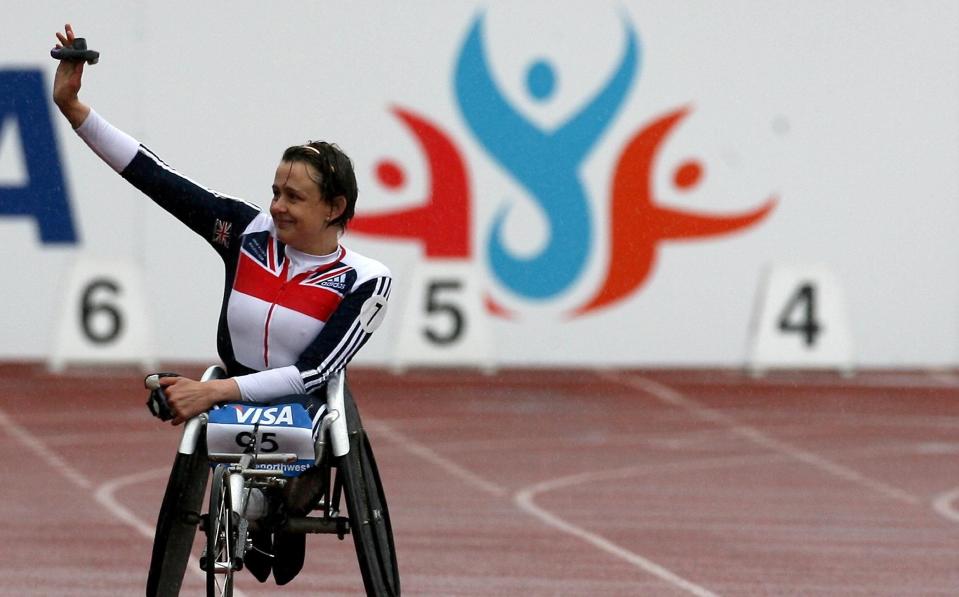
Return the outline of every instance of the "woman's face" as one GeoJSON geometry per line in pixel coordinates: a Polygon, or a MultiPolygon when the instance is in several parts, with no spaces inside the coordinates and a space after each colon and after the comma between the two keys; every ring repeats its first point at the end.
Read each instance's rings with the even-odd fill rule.
{"type": "Polygon", "coordinates": [[[321,193],[314,179],[319,177],[313,166],[297,161],[292,162],[282,161],[277,168],[272,188],[273,197],[270,207],[270,212],[275,225],[277,237],[281,242],[298,250],[313,254],[324,254],[317,251],[329,252],[336,249],[326,247],[327,240],[328,220],[332,215],[332,206],[323,200],[321,193]]]}

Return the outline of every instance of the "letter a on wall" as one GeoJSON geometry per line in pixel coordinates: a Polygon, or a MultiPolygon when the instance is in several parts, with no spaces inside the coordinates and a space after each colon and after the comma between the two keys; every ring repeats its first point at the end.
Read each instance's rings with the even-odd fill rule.
{"type": "Polygon", "coordinates": [[[0,180],[0,218],[7,216],[30,217],[36,222],[42,243],[77,243],[77,237],[51,118],[49,98],[40,70],[0,70],[0,162],[9,164],[21,159],[26,177],[19,176],[13,181],[0,180]],[[20,143],[12,141],[11,129],[16,130],[20,143]],[[22,156],[11,155],[22,150],[22,156]]]}

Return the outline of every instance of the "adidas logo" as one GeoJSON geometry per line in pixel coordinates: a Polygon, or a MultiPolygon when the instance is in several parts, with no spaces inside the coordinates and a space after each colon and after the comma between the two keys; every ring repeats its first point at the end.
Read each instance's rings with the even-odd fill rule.
{"type": "Polygon", "coordinates": [[[320,282],[318,286],[334,289],[340,291],[346,290],[346,278],[345,274],[341,274],[334,277],[320,282]]]}

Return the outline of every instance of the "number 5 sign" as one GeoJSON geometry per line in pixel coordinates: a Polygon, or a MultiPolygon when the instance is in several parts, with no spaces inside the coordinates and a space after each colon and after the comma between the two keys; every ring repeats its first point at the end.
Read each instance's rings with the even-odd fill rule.
{"type": "Polygon", "coordinates": [[[850,374],[853,368],[851,336],[846,318],[843,294],[837,278],[823,266],[773,266],[764,271],[751,324],[748,369],[757,374],[769,369],[837,369],[850,374]]]}
{"type": "Polygon", "coordinates": [[[479,367],[489,370],[493,368],[492,350],[489,327],[481,297],[482,289],[471,262],[461,260],[431,260],[417,266],[411,278],[393,357],[393,367],[399,371],[411,364],[434,366],[466,366],[479,367]]]}
{"type": "Polygon", "coordinates": [[[80,258],[75,264],[64,293],[59,325],[48,366],[53,371],[62,371],[69,362],[92,364],[140,363],[145,370],[155,370],[149,327],[140,272],[133,264],[125,261],[112,261],[106,262],[80,258]]]}

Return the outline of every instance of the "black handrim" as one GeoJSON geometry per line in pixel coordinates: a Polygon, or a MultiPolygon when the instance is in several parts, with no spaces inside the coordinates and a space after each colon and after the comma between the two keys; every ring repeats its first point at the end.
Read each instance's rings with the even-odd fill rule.
{"type": "Polygon", "coordinates": [[[389,513],[370,444],[363,429],[351,433],[350,452],[341,459],[341,472],[345,478],[345,490],[351,530],[359,564],[367,594],[372,595],[400,595],[399,577],[389,513]]]}
{"type": "Polygon", "coordinates": [[[371,445],[368,437],[365,432],[362,434],[363,450],[361,454],[363,471],[366,479],[366,486],[374,491],[370,491],[370,510],[378,521],[373,527],[375,534],[375,546],[377,550],[379,560],[384,564],[383,569],[384,579],[392,594],[396,595],[400,594],[398,567],[395,551],[392,528],[386,499],[371,445]]]}

